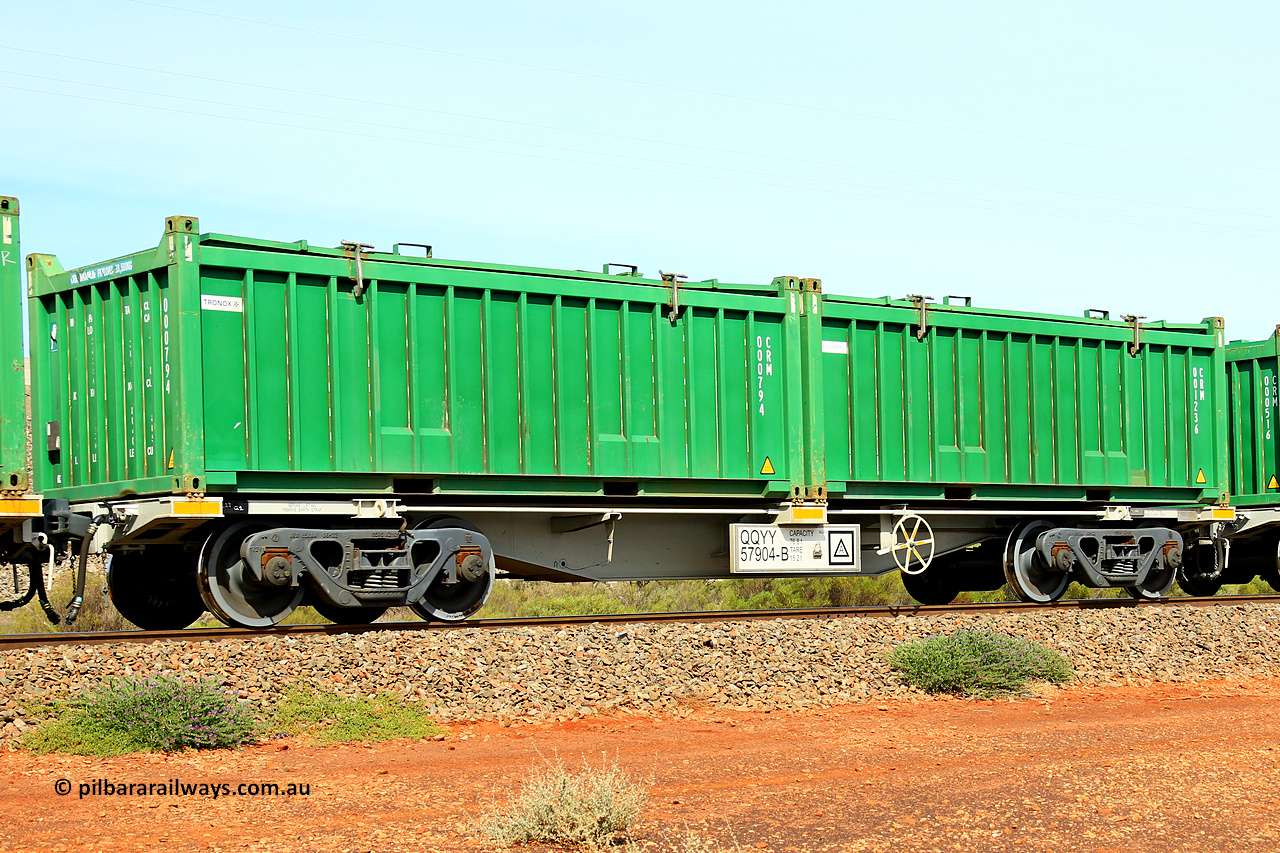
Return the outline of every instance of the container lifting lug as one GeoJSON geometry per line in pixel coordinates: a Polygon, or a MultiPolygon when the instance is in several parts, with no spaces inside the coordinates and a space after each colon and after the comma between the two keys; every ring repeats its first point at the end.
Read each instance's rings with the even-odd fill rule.
{"type": "Polygon", "coordinates": [[[409,242],[393,243],[392,253],[398,255],[402,254],[400,250],[401,246],[420,248],[424,250],[424,259],[433,259],[433,246],[428,244],[409,242]]]}
{"type": "Polygon", "coordinates": [[[673,324],[677,321],[679,313],[679,286],[681,282],[687,280],[687,275],[683,274],[665,272],[660,270],[660,274],[663,281],[671,288],[670,297],[668,304],[669,310],[667,318],[673,324]]]}
{"type": "Polygon", "coordinates": [[[1141,342],[1140,335],[1141,331],[1140,320],[1147,318],[1141,315],[1124,315],[1123,320],[1132,326],[1133,330],[1133,341],[1129,348],[1129,354],[1132,356],[1137,356],[1141,347],[1141,342]]]}
{"type": "Polygon", "coordinates": [[[344,249],[352,252],[354,259],[354,273],[353,278],[356,282],[353,292],[354,298],[359,298],[365,290],[362,268],[362,250],[372,250],[374,245],[342,240],[341,244],[344,249]]]}
{"type": "Polygon", "coordinates": [[[918,326],[916,334],[917,339],[923,341],[927,334],[928,324],[927,305],[934,298],[926,295],[910,294],[906,297],[916,305],[919,315],[918,326]]]}

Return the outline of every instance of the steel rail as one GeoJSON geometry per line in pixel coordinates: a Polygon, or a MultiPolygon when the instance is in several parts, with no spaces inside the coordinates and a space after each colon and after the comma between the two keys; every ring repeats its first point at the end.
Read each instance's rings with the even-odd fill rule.
{"type": "Polygon", "coordinates": [[[1178,597],[1149,600],[1121,598],[1063,600],[1046,604],[1015,602],[966,603],[943,605],[886,605],[769,610],[627,614],[475,620],[456,623],[423,622],[389,622],[366,625],[285,625],[267,629],[220,628],[193,628],[165,631],[70,632],[0,635],[0,651],[64,645],[88,645],[112,643],[199,642],[288,636],[358,634],[392,631],[425,631],[535,627],[567,627],[600,624],[628,624],[674,622],[717,622],[795,619],[876,618],[942,615],[957,613],[998,613],[1100,610],[1139,607],[1171,608],[1225,606],[1253,603],[1280,604],[1280,594],[1197,597],[1178,597]]]}

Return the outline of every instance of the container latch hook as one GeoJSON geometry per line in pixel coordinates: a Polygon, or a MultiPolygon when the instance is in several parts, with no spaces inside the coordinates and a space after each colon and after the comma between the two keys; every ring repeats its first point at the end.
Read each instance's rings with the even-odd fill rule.
{"type": "Polygon", "coordinates": [[[356,282],[353,292],[354,298],[359,298],[363,293],[365,288],[362,270],[362,250],[374,249],[374,245],[342,240],[341,244],[343,248],[353,253],[354,259],[354,273],[353,277],[356,282]]]}
{"type": "Polygon", "coordinates": [[[933,297],[925,295],[909,294],[906,298],[914,303],[919,313],[918,327],[916,334],[917,339],[923,341],[926,336],[928,327],[927,308],[928,302],[932,301],[933,297]]]}
{"type": "Polygon", "coordinates": [[[1141,330],[1139,321],[1146,318],[1145,316],[1135,315],[1124,315],[1123,320],[1132,326],[1133,330],[1133,341],[1129,348],[1129,354],[1132,356],[1137,356],[1140,350],[1141,345],[1140,334],[1141,330]]]}
{"type": "Polygon", "coordinates": [[[683,274],[665,272],[660,270],[661,279],[671,288],[668,304],[669,310],[667,317],[669,321],[673,324],[677,321],[679,313],[679,286],[681,282],[687,280],[687,275],[683,274]]]}

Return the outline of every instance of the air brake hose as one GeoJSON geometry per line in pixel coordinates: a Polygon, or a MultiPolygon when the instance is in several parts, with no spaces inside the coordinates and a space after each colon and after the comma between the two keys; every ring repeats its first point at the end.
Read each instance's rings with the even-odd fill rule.
{"type": "MultiPolygon", "coordinates": [[[[26,606],[32,599],[36,592],[36,585],[31,574],[40,573],[40,568],[36,562],[28,562],[29,577],[28,586],[24,594],[14,599],[6,601],[0,601],[0,612],[10,611],[26,606]]],[[[14,557],[21,556],[28,546],[24,546],[14,557]]]]}
{"type": "Polygon", "coordinates": [[[97,530],[102,524],[111,520],[109,513],[96,517],[83,537],[79,558],[79,565],[74,596],[69,605],[65,618],[65,624],[70,625],[75,622],[84,603],[84,592],[86,584],[88,555],[92,540],[97,530]]]}
{"type": "MultiPolygon", "coordinates": [[[[31,565],[31,585],[35,591],[39,603],[47,618],[52,625],[58,625],[62,620],[59,614],[50,603],[44,581],[44,568],[33,561],[31,565]]],[[[46,546],[50,553],[49,561],[51,573],[55,557],[55,552],[51,543],[46,546]]]]}

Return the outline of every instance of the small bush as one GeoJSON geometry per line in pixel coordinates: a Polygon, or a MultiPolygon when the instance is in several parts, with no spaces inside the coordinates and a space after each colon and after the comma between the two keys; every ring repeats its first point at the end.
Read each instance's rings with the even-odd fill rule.
{"type": "Polygon", "coordinates": [[[162,676],[145,680],[130,678],[115,680],[64,705],[51,720],[26,737],[22,745],[39,753],[55,752],[99,756],[108,756],[135,752],[236,747],[256,740],[260,729],[250,711],[239,704],[232,694],[210,681],[187,685],[175,678],[162,676]]]}
{"type": "Polygon", "coordinates": [[[648,786],[634,780],[614,762],[604,760],[598,769],[585,764],[581,773],[569,774],[558,760],[530,776],[519,795],[507,809],[487,816],[481,824],[482,830],[500,843],[511,845],[538,842],[581,846],[598,851],[627,831],[647,799],[648,786]]]}
{"type": "Polygon", "coordinates": [[[274,714],[275,725],[284,733],[305,735],[314,742],[324,744],[358,741],[378,741],[404,737],[420,739],[444,734],[444,730],[437,726],[419,706],[382,695],[371,698],[348,698],[330,693],[295,690],[287,693],[274,714]]]}
{"type": "Polygon", "coordinates": [[[902,672],[911,684],[930,693],[946,692],[975,696],[988,696],[1016,692],[1031,681],[1065,683],[1074,676],[1070,662],[1063,655],[1033,642],[990,630],[962,629],[950,635],[936,635],[917,642],[905,644],[893,650],[888,658],[892,667],[902,672]]]}

